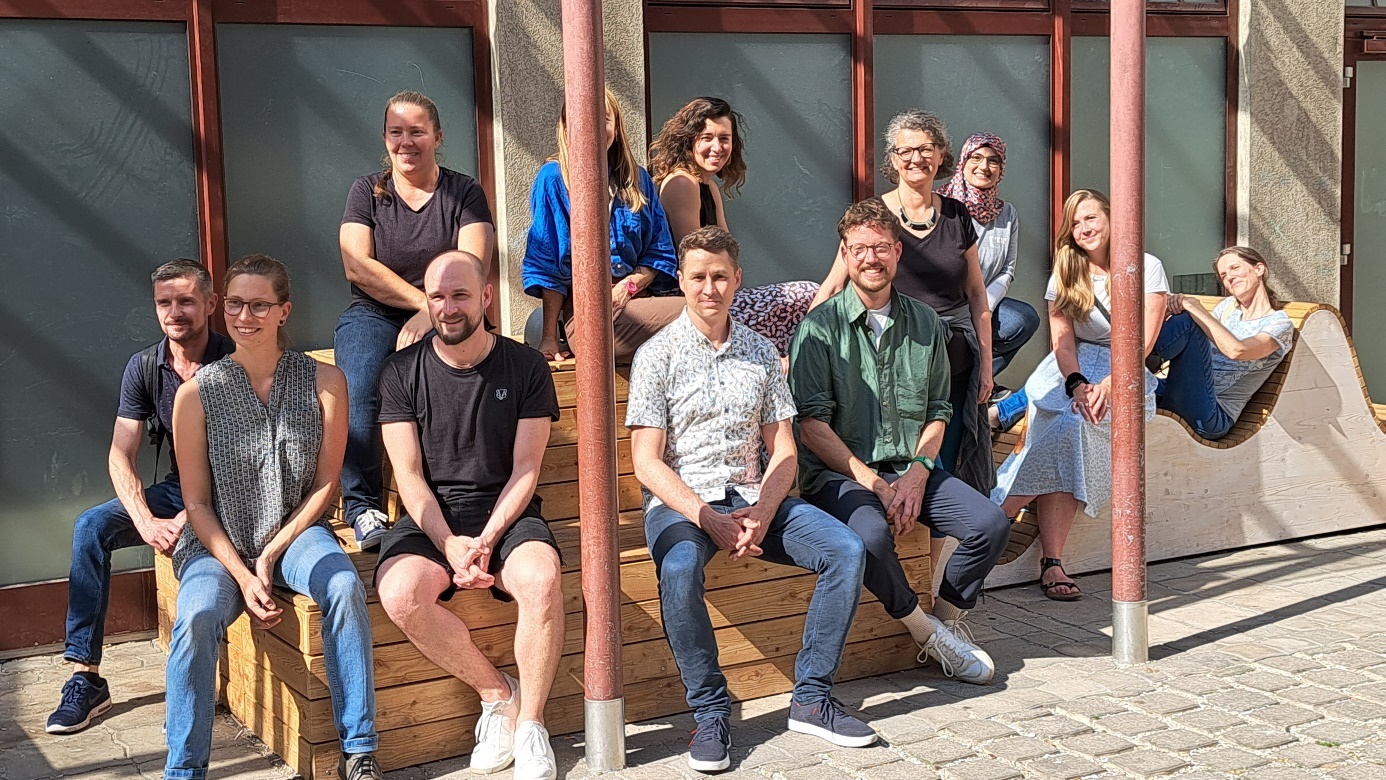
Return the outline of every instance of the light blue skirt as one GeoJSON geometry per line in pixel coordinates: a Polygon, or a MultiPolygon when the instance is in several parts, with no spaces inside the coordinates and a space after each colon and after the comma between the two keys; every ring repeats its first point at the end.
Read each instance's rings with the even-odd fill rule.
{"type": "MultiPolygon", "coordinates": [[[[1025,390],[1029,400],[1025,441],[1020,451],[1011,454],[997,472],[997,487],[991,493],[992,500],[999,505],[1010,495],[1040,495],[1057,492],[1070,493],[1085,505],[1084,512],[1091,517],[1097,517],[1111,500],[1111,415],[1098,424],[1088,423],[1074,408],[1064,388],[1066,378],[1059,369],[1055,356],[1051,351],[1026,381],[1025,390]]],[[[1081,341],[1078,345],[1079,370],[1095,384],[1111,374],[1110,348],[1081,341]]],[[[1148,422],[1155,414],[1155,377],[1145,370],[1145,417],[1148,422]]]]}

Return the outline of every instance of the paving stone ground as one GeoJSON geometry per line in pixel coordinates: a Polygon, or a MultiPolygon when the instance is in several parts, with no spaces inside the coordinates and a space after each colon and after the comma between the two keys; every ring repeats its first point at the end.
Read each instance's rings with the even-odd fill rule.
{"type": "MultiPolygon", "coordinates": [[[[735,713],[732,780],[975,780],[1113,778],[1386,780],[1386,530],[1371,530],[1161,564],[1150,567],[1151,662],[1122,668],[1110,660],[1110,579],[1105,574],[1078,578],[1087,598],[1071,605],[1047,601],[1033,586],[992,591],[969,619],[978,640],[998,662],[995,683],[981,688],[948,680],[935,667],[841,683],[836,696],[867,718],[884,737],[881,746],[852,751],[785,730],[787,695],[746,702],[735,713]]],[[[0,663],[0,780],[32,780],[72,775],[101,780],[158,780],[161,772],[164,657],[152,642],[131,642],[110,648],[103,671],[112,681],[117,706],[94,727],[80,734],[58,738],[43,733],[43,723],[69,671],[56,655],[0,663]]],[[[628,730],[629,767],[611,780],[657,780],[698,777],[683,766],[692,719],[686,715],[635,724],[628,730]]],[[[224,712],[216,723],[211,780],[285,780],[292,772],[224,712]]],[[[562,777],[579,780],[590,775],[583,765],[581,735],[555,737],[562,777]]],[[[467,777],[465,758],[392,772],[390,780],[467,777]]]]}

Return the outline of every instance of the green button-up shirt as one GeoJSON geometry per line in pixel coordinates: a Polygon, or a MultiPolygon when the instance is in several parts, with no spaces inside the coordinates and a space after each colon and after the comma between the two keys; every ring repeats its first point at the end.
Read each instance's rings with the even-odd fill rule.
{"type": "MultiPolygon", "coordinates": [[[[909,466],[925,425],[935,420],[949,421],[952,411],[949,402],[950,370],[946,346],[946,329],[932,308],[892,290],[891,310],[878,347],[868,323],[868,310],[850,283],[843,291],[809,313],[797,330],[791,348],[790,386],[798,409],[797,420],[814,419],[827,423],[855,456],[874,469],[902,473],[909,466]]],[[[832,479],[851,477],[830,471],[818,457],[800,443],[800,490],[806,494],[816,492],[832,479]]]]}

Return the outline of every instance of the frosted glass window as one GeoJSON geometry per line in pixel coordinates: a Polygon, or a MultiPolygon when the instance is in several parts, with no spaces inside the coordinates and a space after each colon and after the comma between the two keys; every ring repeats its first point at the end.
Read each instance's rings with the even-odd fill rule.
{"type": "Polygon", "coordinates": [[[819,281],[826,274],[837,246],[836,224],[852,200],[850,42],[847,35],[797,34],[650,33],[648,50],[651,138],[670,115],[692,98],[707,95],[725,98],[745,119],[747,177],[739,198],[724,201],[728,227],[741,243],[745,285],[800,279],[819,281]]]}
{"type": "MultiPolygon", "coordinates": [[[[1182,278],[1209,274],[1211,261],[1225,242],[1226,106],[1226,52],[1223,38],[1158,38],[1147,40],[1146,161],[1146,250],[1160,258],[1177,290],[1182,278]]],[[[1071,177],[1073,188],[1093,187],[1109,193],[1109,45],[1106,37],[1074,37],[1073,42],[1071,177]]]]}
{"type": "MultiPolygon", "coordinates": [[[[81,512],[114,496],[106,463],[122,372],[130,356],[160,336],[153,309],[150,274],[157,265],[177,257],[197,257],[196,211],[187,44],[182,24],[69,21],[0,20],[0,218],[0,267],[5,272],[0,294],[0,410],[3,419],[0,449],[0,585],[67,577],[74,521],[81,512]]],[[[148,548],[117,553],[116,569],[152,565],[148,548]]],[[[153,475],[150,462],[139,470],[146,481],[153,475]]]]}
{"type": "Polygon", "coordinates": [[[1386,332],[1386,308],[1380,304],[1386,296],[1386,145],[1380,142],[1378,118],[1386,115],[1386,61],[1359,61],[1356,66],[1357,117],[1353,255],[1353,331],[1363,373],[1371,395],[1379,403],[1386,402],[1386,340],[1380,336],[1386,332]]]}
{"type": "MultiPolygon", "coordinates": [[[[875,40],[875,161],[884,161],[886,145],[882,135],[892,115],[914,106],[937,113],[947,126],[957,155],[969,134],[986,131],[1000,136],[1007,144],[1007,163],[999,194],[1016,207],[1022,225],[1016,278],[1008,294],[1044,311],[1043,294],[1049,271],[1050,91],[1049,46],[1048,37],[878,35],[875,40]]],[[[1049,349],[1043,329],[1015,359],[1004,380],[1017,387],[1049,349]]],[[[877,192],[894,188],[883,176],[877,175],[877,192]]]]}
{"type": "Polygon", "coordinates": [[[437,103],[445,136],[441,152],[445,166],[476,176],[477,154],[472,39],[469,29],[225,24],[217,28],[230,259],[261,251],[286,263],[293,278],[295,305],[289,331],[297,348],[330,348],[335,321],[351,299],[339,252],[338,231],[349,187],[355,177],[381,170],[384,151],[381,135],[384,106],[389,97],[402,90],[422,91],[437,103]]]}

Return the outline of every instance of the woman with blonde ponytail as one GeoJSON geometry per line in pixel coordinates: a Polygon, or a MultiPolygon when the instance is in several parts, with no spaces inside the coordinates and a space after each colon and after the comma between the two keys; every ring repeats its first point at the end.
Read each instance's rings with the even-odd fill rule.
{"type": "MultiPolygon", "coordinates": [[[[1054,268],[1047,291],[1052,351],[1029,378],[1023,391],[1001,402],[1028,404],[1029,424],[1024,445],[1001,465],[992,498],[1011,517],[1036,500],[1042,554],[1040,587],[1048,598],[1061,601],[1078,600],[1082,593],[1064,571],[1060,557],[1080,503],[1088,515],[1096,518],[1110,499],[1111,292],[1109,283],[1110,211],[1108,198],[1096,190],[1077,190],[1065,201],[1062,228],[1055,238],[1054,268]]],[[[1161,261],[1146,253],[1144,278],[1145,352],[1152,350],[1165,314],[1168,283],[1161,261]]],[[[1155,410],[1155,378],[1146,371],[1146,417],[1152,417],[1155,410]]]]}

